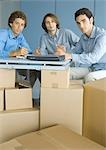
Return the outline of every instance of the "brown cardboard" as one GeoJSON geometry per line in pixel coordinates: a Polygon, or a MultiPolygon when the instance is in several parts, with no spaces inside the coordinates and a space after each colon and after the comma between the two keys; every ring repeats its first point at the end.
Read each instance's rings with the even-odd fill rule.
{"type": "Polygon", "coordinates": [[[83,80],[70,80],[70,85],[83,85],[83,80]]]}
{"type": "Polygon", "coordinates": [[[4,109],[4,89],[0,89],[0,111],[3,111],[4,109]]]}
{"type": "Polygon", "coordinates": [[[82,134],[82,129],[83,111],[83,87],[80,85],[71,85],[70,87],[66,89],[54,88],[41,88],[41,92],[40,109],[40,126],[41,130],[42,128],[50,126],[56,124],[56,123],[64,125],[67,127],[80,134],[82,134]]]}
{"type": "Polygon", "coordinates": [[[25,88],[19,89],[15,88],[13,89],[5,89],[5,101],[6,107],[5,105],[6,110],[10,110],[21,109],[28,108],[32,108],[32,88],[25,88]]]}
{"type": "Polygon", "coordinates": [[[19,136],[25,134],[29,132],[38,130],[39,128],[39,110],[37,109],[25,109],[21,110],[9,111],[0,112],[0,143],[1,143],[16,137],[17,136],[19,136]]]}
{"type": "Polygon", "coordinates": [[[0,69],[0,88],[10,88],[11,86],[11,88],[15,87],[15,70],[13,69],[0,69]]]}
{"type": "Polygon", "coordinates": [[[42,70],[41,73],[41,87],[46,88],[68,88],[69,86],[70,71],[69,67],[68,69],[64,70],[42,70]]]}
{"type": "Polygon", "coordinates": [[[10,150],[45,150],[104,150],[104,147],[88,139],[77,134],[66,128],[62,126],[58,125],[59,126],[56,126],[48,128],[35,132],[30,133],[17,138],[5,143],[1,144],[0,147],[1,149],[10,150]]]}
{"type": "Polygon", "coordinates": [[[84,90],[84,126],[83,135],[100,144],[104,145],[106,148],[106,78],[99,80],[86,84],[85,83],[84,90]]]}

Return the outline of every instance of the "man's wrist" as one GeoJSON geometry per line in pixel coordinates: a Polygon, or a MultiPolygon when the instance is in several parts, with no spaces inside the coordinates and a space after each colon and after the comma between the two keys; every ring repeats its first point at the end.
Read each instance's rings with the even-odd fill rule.
{"type": "Polygon", "coordinates": [[[72,57],[70,53],[66,53],[65,55],[65,59],[68,60],[72,60],[72,57]]]}

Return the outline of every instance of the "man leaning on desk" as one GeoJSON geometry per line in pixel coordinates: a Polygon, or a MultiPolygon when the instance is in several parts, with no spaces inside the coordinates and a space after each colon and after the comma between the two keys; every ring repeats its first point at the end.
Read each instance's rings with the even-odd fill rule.
{"type": "Polygon", "coordinates": [[[16,11],[11,13],[8,19],[8,24],[9,28],[5,29],[0,29],[0,57],[5,58],[5,57],[14,56],[23,56],[27,54],[29,52],[31,52],[30,48],[23,35],[22,32],[27,25],[27,19],[25,14],[21,11],[16,11]]]}
{"type": "MultiPolygon", "coordinates": [[[[71,59],[75,66],[76,67],[71,67],[71,70],[70,79],[84,79],[85,82],[95,81],[96,80],[106,77],[106,30],[100,28],[95,26],[94,23],[94,17],[91,11],[87,8],[81,8],[75,12],[75,20],[79,28],[83,34],[82,35],[79,41],[75,46],[76,47],[70,50],[72,51],[67,51],[67,47],[66,47],[62,45],[56,45],[55,52],[56,55],[65,55],[66,60],[67,59],[71,59]]],[[[53,39],[53,36],[49,34],[49,31],[47,35],[46,33],[43,37],[42,35],[41,41],[40,41],[42,45],[41,49],[37,49],[36,52],[38,54],[42,53],[42,49],[48,44],[44,44],[51,40],[51,42],[52,44],[52,41],[56,41],[56,38],[57,34],[53,39]]],[[[47,32],[46,28],[52,31],[52,33],[54,33],[52,29],[56,25],[54,20],[49,16],[48,17],[46,16],[42,25],[43,27],[46,31],[47,32]]]]}
{"type": "MultiPolygon", "coordinates": [[[[9,28],[5,29],[0,29],[0,57],[3,58],[9,57],[24,56],[28,53],[32,51],[31,50],[25,38],[22,33],[22,32],[27,25],[27,19],[25,14],[23,13],[25,12],[19,11],[15,11],[11,13],[8,19],[8,24],[9,28]]],[[[25,69],[22,73],[22,70],[18,70],[17,73],[17,78],[19,79],[21,78],[20,74],[24,74],[24,75],[26,74],[25,69]]]]}
{"type": "MultiPolygon", "coordinates": [[[[35,49],[35,51],[33,53],[36,55],[42,55],[55,54],[55,53],[58,49],[63,50],[61,49],[68,51],[66,52],[70,52],[73,47],[75,47],[75,46],[79,40],[79,38],[74,32],[69,29],[64,29],[60,27],[60,23],[58,18],[55,14],[51,13],[47,13],[43,18],[42,25],[43,30],[45,31],[41,36],[39,44],[39,48],[35,49]]],[[[39,74],[38,77],[40,77],[40,71],[37,73],[39,74]]]]}
{"type": "Polygon", "coordinates": [[[100,28],[94,25],[94,17],[91,11],[87,8],[81,8],[75,12],[75,20],[79,28],[83,34],[82,35],[79,41],[76,46],[71,53],[67,53],[66,51],[58,49],[57,50],[56,54],[59,55],[65,55],[66,59],[73,59],[71,60],[75,63],[75,67],[71,67],[71,73],[70,78],[73,79],[84,79],[85,82],[95,81],[96,80],[106,77],[106,30],[100,28]]]}

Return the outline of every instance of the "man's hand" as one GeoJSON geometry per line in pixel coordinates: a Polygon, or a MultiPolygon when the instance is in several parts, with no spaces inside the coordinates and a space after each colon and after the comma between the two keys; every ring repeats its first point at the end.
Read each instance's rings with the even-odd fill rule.
{"type": "Polygon", "coordinates": [[[71,54],[69,53],[65,53],[65,60],[71,60],[72,58],[71,54]]]}
{"type": "Polygon", "coordinates": [[[33,53],[36,57],[37,56],[41,55],[40,50],[38,47],[33,53]]]}
{"type": "Polygon", "coordinates": [[[23,48],[23,47],[17,50],[17,56],[24,56],[28,54],[28,52],[27,48],[23,48]]]}
{"type": "Polygon", "coordinates": [[[63,45],[59,45],[56,47],[55,54],[56,55],[65,55],[65,60],[73,59],[72,58],[72,57],[70,53],[67,53],[65,47],[63,45]]]}
{"type": "Polygon", "coordinates": [[[26,48],[20,48],[17,50],[11,51],[9,55],[10,57],[23,56],[27,55],[28,53],[28,49],[26,48]]]}
{"type": "Polygon", "coordinates": [[[64,45],[57,45],[55,52],[57,52],[61,54],[61,53],[66,52],[66,47],[65,49],[64,45]]]}

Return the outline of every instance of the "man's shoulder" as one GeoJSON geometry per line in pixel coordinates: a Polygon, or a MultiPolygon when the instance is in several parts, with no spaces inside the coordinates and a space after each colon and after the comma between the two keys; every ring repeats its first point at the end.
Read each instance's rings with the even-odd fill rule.
{"type": "Polygon", "coordinates": [[[70,29],[66,28],[62,28],[59,30],[61,34],[64,34],[70,36],[74,35],[78,36],[70,29]]]}
{"type": "Polygon", "coordinates": [[[45,32],[45,33],[42,34],[40,38],[43,39],[45,39],[49,37],[49,34],[45,32]]]}
{"type": "Polygon", "coordinates": [[[106,35],[106,30],[104,28],[96,27],[95,30],[96,30],[96,34],[99,35],[106,35]]]}
{"type": "Polygon", "coordinates": [[[9,36],[9,30],[7,29],[0,29],[0,39],[2,39],[6,40],[9,36]]]}
{"type": "Polygon", "coordinates": [[[3,34],[8,34],[9,32],[9,30],[7,29],[0,29],[0,33],[3,34]]]}

